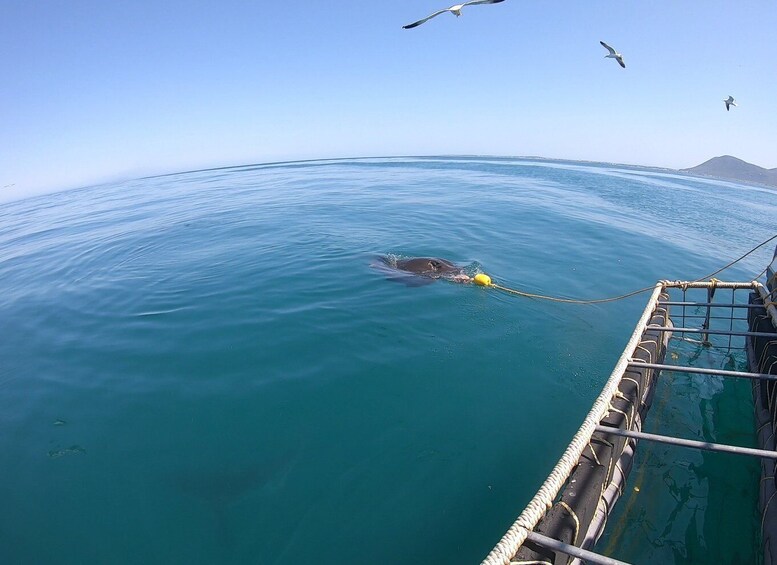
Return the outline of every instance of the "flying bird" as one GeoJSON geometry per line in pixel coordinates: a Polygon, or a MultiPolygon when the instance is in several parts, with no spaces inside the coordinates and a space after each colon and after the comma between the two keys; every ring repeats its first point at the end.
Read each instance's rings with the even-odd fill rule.
{"type": "Polygon", "coordinates": [[[470,1],[454,5],[450,7],[433,13],[425,18],[404,26],[403,29],[410,29],[416,27],[437,16],[446,12],[450,12],[458,17],[461,15],[461,11],[464,6],[483,4],[493,4],[502,2],[505,0],[470,0],[470,1]]]}
{"type": "Polygon", "coordinates": [[[626,67],[621,54],[614,49],[603,41],[600,41],[600,44],[608,50],[609,54],[604,57],[607,58],[615,58],[622,68],[626,67]]]}
{"type": "Polygon", "coordinates": [[[730,111],[730,106],[737,106],[737,105],[734,99],[730,94],[728,98],[723,100],[725,104],[727,112],[728,111],[730,111]]]}

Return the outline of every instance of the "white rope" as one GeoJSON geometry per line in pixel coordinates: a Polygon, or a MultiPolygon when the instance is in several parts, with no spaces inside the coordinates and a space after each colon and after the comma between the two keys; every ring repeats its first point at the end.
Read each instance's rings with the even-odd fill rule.
{"type": "Polygon", "coordinates": [[[647,355],[648,358],[646,362],[651,363],[653,363],[651,351],[642,346],[642,343],[646,343],[643,341],[636,347],[638,348],[635,349],[644,351],[647,355]]]}
{"type": "Polygon", "coordinates": [[[634,414],[635,406],[631,399],[630,399],[618,389],[615,394],[614,397],[625,401],[629,405],[630,409],[630,415],[623,411],[615,407],[611,403],[611,408],[613,411],[621,413],[625,417],[626,421],[627,429],[631,429],[634,414]]]}
{"type": "Polygon", "coordinates": [[[594,403],[580,428],[549,475],[533,498],[497,544],[483,561],[483,565],[507,565],[528,536],[528,533],[534,529],[556,497],[576,465],[583,451],[590,441],[596,427],[606,412],[613,396],[628,365],[629,359],[638,344],[654,311],[658,297],[663,289],[663,283],[659,282],[655,286],[649,301],[624,351],[612,372],[601,393],[594,403]]]}
{"type": "MultiPolygon", "coordinates": [[[[596,426],[610,409],[622,413],[628,419],[628,415],[612,407],[611,402],[618,392],[618,385],[625,376],[631,356],[639,348],[648,353],[648,358],[652,358],[650,351],[643,347],[640,339],[652,317],[659,307],[657,301],[659,297],[668,297],[667,288],[679,288],[685,291],[692,288],[756,289],[765,303],[767,312],[777,327],[777,304],[768,303],[769,296],[762,284],[755,280],[750,283],[715,281],[710,282],[694,281],[673,281],[663,280],[656,284],[650,299],[630,339],[602,391],[598,396],[580,428],[543,484],[502,538],[483,561],[483,565],[515,565],[534,562],[512,562],[512,558],[548,510],[573,471],[586,447],[590,447],[597,464],[601,465],[590,442],[596,426]]],[[[617,461],[615,468],[623,475],[623,470],[618,468],[617,461]]],[[[691,339],[677,338],[686,341],[697,342],[691,339]]],[[[639,383],[629,378],[637,384],[639,393],[639,383]]],[[[635,410],[633,403],[630,410],[635,410]]],[[[545,560],[536,563],[547,563],[545,560]]]]}
{"type": "Polygon", "coordinates": [[[615,407],[611,404],[610,405],[608,411],[609,412],[615,412],[620,414],[624,417],[626,424],[626,429],[630,429],[630,416],[625,412],[615,407]]]}
{"type": "Polygon", "coordinates": [[[569,514],[573,519],[575,524],[575,531],[573,540],[571,545],[576,545],[580,529],[580,522],[578,517],[571,507],[567,503],[562,500],[558,502],[559,505],[566,509],[569,514]]]}
{"type": "MultiPolygon", "coordinates": [[[[636,387],[636,394],[641,404],[644,403],[644,399],[642,394],[640,392],[640,383],[636,380],[630,377],[623,377],[622,382],[626,381],[630,381],[634,383],[636,387]]],[[[647,386],[645,392],[647,393],[647,386]]]]}
{"type": "Polygon", "coordinates": [[[766,289],[762,284],[757,281],[753,281],[752,283],[755,287],[760,295],[761,298],[764,303],[767,312],[771,318],[773,325],[777,328],[777,309],[774,304],[775,303],[767,304],[769,301],[769,294],[766,289]]]}
{"type": "Polygon", "coordinates": [[[593,455],[593,457],[597,465],[597,466],[601,467],[603,466],[601,462],[600,462],[591,442],[589,441],[587,445],[590,449],[593,455]]]}
{"type": "Polygon", "coordinates": [[[621,480],[616,482],[614,475],[609,484],[613,484],[618,491],[619,497],[623,495],[623,491],[620,485],[625,485],[626,479],[626,475],[623,470],[620,464],[620,460],[616,461],[615,469],[621,474],[621,480]]]}

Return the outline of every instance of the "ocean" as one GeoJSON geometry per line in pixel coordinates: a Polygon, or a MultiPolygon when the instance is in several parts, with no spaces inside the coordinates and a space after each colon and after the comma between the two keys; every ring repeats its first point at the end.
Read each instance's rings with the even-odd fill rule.
{"type": "MultiPolygon", "coordinates": [[[[610,164],[490,157],[436,157],[333,160],[246,166],[172,174],[56,193],[0,204],[0,562],[20,564],[144,563],[475,563],[484,558],[530,499],[576,431],[619,357],[647,300],[647,294],[600,305],[558,304],[445,281],[420,286],[397,280],[379,266],[379,256],[437,256],[455,262],[471,274],[483,271],[504,286],[540,294],[588,299],[619,295],[667,279],[695,279],[718,269],[776,233],[777,191],[654,169],[610,164]]],[[[615,516],[600,547],[620,559],[640,563],[749,562],[758,560],[757,463],[669,450],[660,461],[654,448],[649,457],[655,478],[617,507],[636,514],[615,516]],[[708,494],[712,484],[724,487],[725,499],[708,494]]],[[[733,434],[742,445],[755,441],[748,385],[677,379],[680,406],[659,390],[646,428],[710,438],[733,434]]],[[[766,246],[718,276],[722,280],[751,280],[772,258],[766,246]]]]}

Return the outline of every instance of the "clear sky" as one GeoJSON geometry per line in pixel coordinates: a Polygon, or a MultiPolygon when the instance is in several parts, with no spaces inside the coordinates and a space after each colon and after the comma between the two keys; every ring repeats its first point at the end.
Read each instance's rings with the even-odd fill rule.
{"type": "Polygon", "coordinates": [[[500,4],[465,7],[460,19],[446,13],[410,31],[400,27],[450,5],[448,0],[372,0],[210,1],[0,0],[0,200],[119,179],[202,168],[285,160],[369,156],[467,154],[578,159],[681,168],[695,165],[713,156],[730,154],[768,168],[777,167],[777,4],[776,0],[704,1],[506,0],[500,4]],[[598,40],[609,42],[625,56],[626,70],[609,58],[598,40]],[[722,99],[732,94],[740,105],[727,113],[722,99]]]}

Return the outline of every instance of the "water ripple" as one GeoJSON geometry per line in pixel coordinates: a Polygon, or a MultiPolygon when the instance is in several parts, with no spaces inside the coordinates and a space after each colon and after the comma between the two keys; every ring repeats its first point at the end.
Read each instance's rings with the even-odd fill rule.
{"type": "MultiPolygon", "coordinates": [[[[422,533],[437,540],[425,561],[455,562],[480,560],[516,515],[516,501],[527,500],[581,420],[612,367],[645,301],[640,297],[606,306],[561,306],[443,281],[417,288],[395,283],[370,265],[376,255],[439,256],[488,273],[504,285],[544,294],[600,299],[652,284],[657,278],[694,278],[717,268],[773,234],[777,197],[773,191],[641,168],[522,159],[441,157],[340,160],[247,166],[169,175],[58,193],[0,206],[0,409],[4,513],[0,562],[147,562],[148,554],[195,562],[288,562],[314,544],[321,562],[342,562],[368,552],[398,562],[415,561],[422,533]],[[124,542],[143,538],[149,553],[136,556],[124,542]],[[379,532],[369,526],[378,512],[383,524],[379,532]],[[563,416],[545,427],[550,413],[563,416]]],[[[730,272],[731,279],[761,271],[770,252],[764,249],[730,272]]],[[[720,391],[710,387],[702,395],[713,403],[720,391]]],[[[719,424],[707,420],[705,432],[714,435],[719,424]]]]}

